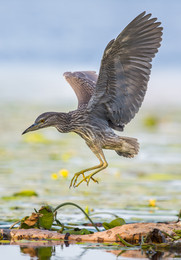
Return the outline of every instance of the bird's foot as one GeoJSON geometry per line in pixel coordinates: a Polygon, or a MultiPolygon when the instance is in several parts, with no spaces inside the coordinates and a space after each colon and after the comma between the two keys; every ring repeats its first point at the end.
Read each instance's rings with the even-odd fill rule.
{"type": "Polygon", "coordinates": [[[71,180],[71,182],[69,188],[73,187],[71,186],[75,187],[79,186],[79,184],[83,182],[84,181],[88,182],[87,181],[87,180],[84,174],[84,171],[80,171],[80,172],[74,174],[74,176],[71,180]],[[80,175],[84,176],[83,177],[82,181],[81,182],[80,181],[78,185],[76,185],[77,181],[77,180],[80,175]]]}
{"type": "Polygon", "coordinates": [[[84,181],[88,182],[87,183],[87,187],[89,184],[90,180],[92,180],[96,183],[98,183],[98,180],[97,180],[91,176],[93,175],[91,174],[87,176],[82,179],[78,184],[74,183],[74,185],[72,186],[77,187],[84,181]]]}
{"type": "Polygon", "coordinates": [[[88,177],[90,176],[90,178],[88,178],[87,183],[87,186],[89,184],[90,180],[93,180],[95,183],[99,183],[98,180],[97,180],[91,176],[90,175],[86,177],[88,177]]]}

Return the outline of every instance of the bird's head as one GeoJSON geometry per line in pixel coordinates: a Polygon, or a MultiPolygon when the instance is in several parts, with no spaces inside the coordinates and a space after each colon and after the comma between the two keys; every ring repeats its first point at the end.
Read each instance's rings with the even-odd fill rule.
{"type": "Polygon", "coordinates": [[[59,113],[53,112],[48,112],[44,113],[37,117],[37,118],[33,124],[25,130],[22,134],[24,134],[28,132],[37,130],[43,128],[45,128],[51,126],[56,126],[57,122],[57,114],[59,113]]]}

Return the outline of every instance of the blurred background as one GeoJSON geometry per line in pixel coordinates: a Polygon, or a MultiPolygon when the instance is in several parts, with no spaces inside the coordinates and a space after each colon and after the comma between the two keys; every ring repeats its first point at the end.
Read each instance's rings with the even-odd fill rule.
{"type": "MultiPolygon", "coordinates": [[[[74,0],[33,0],[29,1],[19,0],[0,0],[0,136],[1,140],[0,151],[0,202],[1,206],[0,221],[11,221],[31,213],[33,209],[38,207],[45,203],[55,206],[61,202],[72,201],[90,209],[103,211],[105,209],[118,214],[128,221],[142,220],[175,219],[180,208],[181,190],[181,119],[180,115],[181,109],[180,77],[181,67],[181,1],[155,0],[151,1],[139,0],[100,0],[94,1],[74,0]],[[62,75],[64,71],[87,70],[99,71],[100,62],[104,49],[109,41],[117,36],[131,20],[144,11],[151,13],[161,21],[164,28],[162,45],[153,62],[153,67],[146,97],[139,113],[125,129],[124,135],[138,138],[140,143],[140,152],[138,156],[131,160],[119,157],[112,151],[105,152],[109,165],[107,169],[98,175],[99,185],[92,183],[88,187],[84,184],[77,189],[69,189],[69,183],[75,172],[97,163],[96,159],[79,137],[73,134],[60,134],[54,129],[47,129],[21,137],[21,133],[31,124],[40,113],[47,111],[66,111],[76,108],[77,103],[75,94],[62,75]],[[36,192],[28,198],[14,195],[23,190],[30,190],[36,192]]],[[[63,217],[75,218],[68,209],[63,217]]]]}
{"type": "Polygon", "coordinates": [[[174,104],[180,104],[181,98],[178,94],[179,88],[179,75],[181,63],[181,30],[180,26],[181,20],[180,16],[181,4],[179,0],[173,2],[161,0],[155,1],[135,0],[112,0],[86,1],[80,0],[76,1],[56,0],[50,1],[48,0],[30,1],[16,0],[18,1],[8,0],[6,1],[0,0],[0,66],[1,72],[0,83],[1,99],[36,100],[43,102],[66,102],[70,97],[72,102],[75,102],[74,93],[67,86],[62,76],[63,71],[84,70],[89,69],[98,71],[104,48],[110,40],[116,37],[129,22],[144,10],[151,13],[161,21],[164,28],[164,32],[162,45],[156,58],[153,62],[153,66],[152,75],[150,83],[150,89],[146,98],[146,103],[151,105],[155,102],[157,103],[164,102],[174,104]]]}

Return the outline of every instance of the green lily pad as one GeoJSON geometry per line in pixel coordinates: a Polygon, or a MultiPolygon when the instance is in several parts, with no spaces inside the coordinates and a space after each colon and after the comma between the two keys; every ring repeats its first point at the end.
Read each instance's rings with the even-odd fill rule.
{"type": "Polygon", "coordinates": [[[33,190],[23,190],[19,192],[13,194],[13,196],[18,197],[27,197],[38,196],[38,194],[33,190]]]}
{"type": "Polygon", "coordinates": [[[157,127],[159,123],[159,119],[157,117],[153,116],[150,115],[150,116],[145,117],[143,121],[143,125],[148,128],[153,128],[157,127]]]}
{"type": "Polygon", "coordinates": [[[105,222],[102,223],[103,227],[107,230],[113,228],[117,226],[121,226],[125,224],[126,223],[124,219],[122,218],[117,218],[115,219],[109,223],[105,222]]]}
{"type": "Polygon", "coordinates": [[[22,191],[14,193],[13,195],[9,196],[3,196],[2,199],[5,200],[9,201],[10,200],[15,200],[20,198],[18,197],[31,197],[36,196],[37,198],[38,194],[33,190],[22,190],[22,191]]]}
{"type": "Polygon", "coordinates": [[[64,234],[68,233],[76,235],[82,235],[89,234],[93,234],[93,232],[88,230],[84,228],[82,229],[76,228],[74,229],[67,229],[62,232],[64,234]]]}
{"type": "Polygon", "coordinates": [[[39,226],[46,229],[50,229],[52,225],[54,220],[53,209],[52,207],[48,206],[44,206],[38,211],[39,215],[39,226]]]}
{"type": "Polygon", "coordinates": [[[11,242],[8,240],[0,240],[0,244],[9,244],[11,242]]]}

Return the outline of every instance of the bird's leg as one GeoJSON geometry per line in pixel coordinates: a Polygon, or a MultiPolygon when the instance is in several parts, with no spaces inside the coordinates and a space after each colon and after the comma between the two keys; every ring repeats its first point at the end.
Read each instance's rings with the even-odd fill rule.
{"type": "Polygon", "coordinates": [[[78,187],[83,181],[86,181],[87,182],[87,186],[88,185],[91,179],[95,182],[96,182],[98,181],[94,179],[93,176],[97,173],[104,169],[108,166],[108,164],[102,151],[99,153],[99,157],[98,155],[96,155],[99,159],[101,163],[100,163],[99,167],[96,168],[92,167],[92,171],[93,169],[97,169],[87,176],[76,185],[75,184],[77,183],[74,183],[74,187],[78,187]]]}
{"type": "MultiPolygon", "coordinates": [[[[77,187],[79,185],[76,185],[78,177],[82,174],[83,175],[83,179],[82,179],[81,183],[84,181],[88,182],[87,181],[87,177],[85,177],[84,173],[88,171],[89,171],[100,168],[102,167],[104,162],[103,161],[100,155],[98,154],[100,153],[96,153],[96,155],[100,162],[100,164],[89,168],[83,170],[74,174],[74,176],[71,181],[69,188],[71,188],[73,185],[73,187],[77,187]]],[[[99,182],[93,178],[93,177],[91,179],[95,182],[99,182]]]]}

